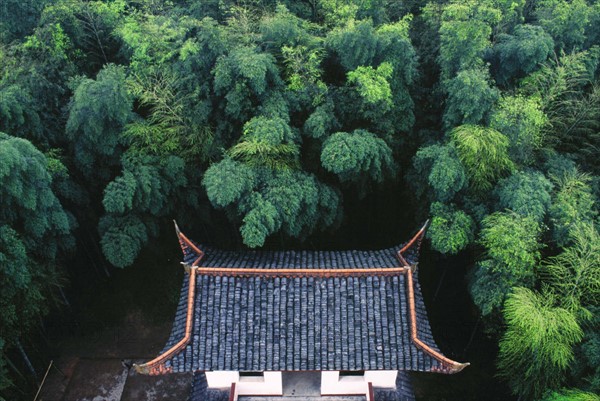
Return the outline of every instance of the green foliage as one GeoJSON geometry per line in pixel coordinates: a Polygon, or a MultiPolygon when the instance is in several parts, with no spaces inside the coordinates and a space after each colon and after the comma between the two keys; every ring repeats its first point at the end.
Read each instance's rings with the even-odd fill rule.
{"type": "Polygon", "coordinates": [[[535,14],[540,24],[546,31],[552,35],[558,47],[566,51],[571,51],[581,46],[585,40],[585,31],[589,22],[589,17],[591,9],[587,4],[585,0],[574,0],[570,1],[562,0],[542,0],[536,3],[536,7],[535,14]]]}
{"type": "Polygon", "coordinates": [[[148,239],[148,234],[147,229],[143,222],[132,213],[123,217],[109,216],[102,218],[99,225],[99,231],[101,235],[101,243],[102,251],[107,260],[114,266],[122,268],[131,265],[142,248],[148,239]]]}
{"type": "Polygon", "coordinates": [[[321,79],[322,72],[320,66],[323,56],[321,49],[309,49],[305,46],[292,47],[284,46],[281,49],[287,71],[288,88],[293,92],[307,91],[309,96],[313,97],[311,104],[320,104],[327,89],[325,84],[321,79]]]}
{"type": "Polygon", "coordinates": [[[156,15],[144,13],[133,13],[126,17],[123,23],[119,24],[115,32],[124,43],[131,60],[130,65],[135,74],[139,74],[152,69],[157,66],[164,65],[176,57],[185,40],[186,33],[194,28],[198,27],[197,21],[184,16],[177,18],[172,18],[166,14],[156,15]]]}
{"type": "Polygon", "coordinates": [[[106,64],[117,59],[121,43],[113,32],[122,21],[127,4],[125,0],[117,0],[107,3],[100,1],[68,0],[54,0],[45,7],[39,22],[41,26],[59,24],[72,44],[77,63],[86,72],[95,73],[106,64]]]}
{"type": "Polygon", "coordinates": [[[524,280],[515,278],[510,272],[497,269],[495,262],[489,259],[485,259],[476,264],[470,277],[469,290],[474,303],[479,309],[482,316],[490,316],[497,313],[501,310],[507,295],[509,294],[515,284],[524,281],[522,284],[531,285],[531,278],[524,280]]]}
{"type": "Polygon", "coordinates": [[[507,299],[504,310],[504,316],[508,326],[500,342],[500,349],[498,357],[499,376],[506,380],[513,393],[527,399],[539,398],[548,388],[556,388],[561,384],[564,373],[574,358],[572,347],[583,338],[583,333],[575,318],[568,310],[553,306],[555,299],[548,294],[537,294],[528,289],[518,287],[507,299]]]}
{"type": "Polygon", "coordinates": [[[473,189],[477,191],[484,191],[492,188],[492,184],[503,175],[513,170],[513,164],[508,155],[508,138],[494,129],[471,125],[463,125],[453,130],[450,134],[452,142],[455,147],[459,159],[462,163],[470,180],[473,189]]]}
{"type": "Polygon", "coordinates": [[[214,206],[222,208],[240,201],[242,196],[250,192],[255,185],[256,178],[256,174],[254,170],[245,164],[237,162],[230,158],[224,158],[221,162],[214,164],[207,169],[204,176],[203,183],[209,199],[214,206]]]}
{"type": "Polygon", "coordinates": [[[272,15],[267,16],[260,21],[260,29],[262,36],[262,42],[267,44],[275,49],[282,49],[286,47],[289,49],[293,47],[303,47],[306,49],[305,45],[312,41],[307,31],[311,26],[304,20],[291,13],[283,4],[276,5],[276,12],[272,15]]]}
{"type": "Polygon", "coordinates": [[[553,187],[552,183],[539,172],[534,170],[527,171],[516,171],[510,177],[500,180],[495,190],[498,198],[498,210],[509,209],[525,217],[531,217],[539,223],[543,221],[551,202],[551,192],[553,187]]]}
{"type": "Polygon", "coordinates": [[[552,125],[548,140],[554,143],[555,147],[566,153],[570,154],[587,170],[598,174],[600,170],[600,160],[596,157],[600,144],[600,88],[596,83],[588,93],[578,93],[558,103],[551,120],[552,125]]]}
{"type": "Polygon", "coordinates": [[[428,236],[431,240],[433,249],[444,254],[456,254],[468,246],[472,241],[474,237],[474,231],[475,225],[473,219],[466,213],[458,209],[453,205],[448,206],[438,202],[435,202],[431,205],[430,212],[432,216],[431,224],[428,231],[428,236]]]}
{"type": "Polygon", "coordinates": [[[29,259],[25,245],[15,230],[6,225],[1,225],[0,230],[0,275],[0,282],[2,289],[0,296],[0,306],[3,312],[0,317],[2,332],[1,337],[12,342],[38,322],[36,321],[46,308],[42,291],[42,284],[36,276],[35,265],[29,259]]]}
{"type": "Polygon", "coordinates": [[[464,124],[478,124],[484,122],[487,118],[488,114],[498,99],[499,95],[499,90],[492,86],[487,69],[481,67],[461,71],[452,79],[446,82],[446,89],[448,93],[448,97],[443,118],[444,124],[446,128],[450,128],[464,124]]]}
{"type": "Polygon", "coordinates": [[[559,392],[555,391],[547,393],[540,401],[600,401],[600,397],[596,394],[590,393],[575,389],[561,389],[559,392]]]}
{"type": "Polygon", "coordinates": [[[352,71],[361,66],[371,66],[376,55],[378,40],[371,21],[358,21],[350,20],[345,26],[332,30],[326,39],[326,46],[332,50],[337,56],[343,68],[347,71],[352,71]]]}
{"type": "Polygon", "coordinates": [[[304,124],[303,131],[304,134],[310,137],[317,138],[323,138],[332,131],[340,128],[340,124],[334,113],[333,106],[330,102],[328,102],[316,108],[314,112],[307,118],[304,124]]]}
{"type": "Polygon", "coordinates": [[[364,2],[353,0],[348,1],[334,0],[321,0],[319,4],[326,23],[331,26],[342,25],[347,22],[354,20],[360,8],[361,3],[366,5],[370,3],[370,1],[364,2]]]}
{"type": "Polygon", "coordinates": [[[294,142],[296,138],[288,124],[283,119],[276,117],[271,119],[261,116],[252,119],[244,125],[243,135],[240,142],[231,148],[228,152],[232,158],[243,162],[247,165],[256,167],[263,166],[272,169],[277,169],[294,168],[298,167],[299,150],[297,146],[294,142]]]}
{"type": "Polygon", "coordinates": [[[332,225],[338,220],[341,212],[339,195],[330,187],[319,182],[314,176],[299,171],[287,169],[279,170],[268,169],[264,167],[250,167],[245,164],[226,158],[220,162],[212,165],[206,172],[203,182],[209,199],[215,207],[228,208],[243,221],[240,230],[244,244],[250,247],[258,247],[263,245],[267,237],[279,231],[291,236],[301,238],[318,227],[323,229],[332,225]]]}
{"type": "Polygon", "coordinates": [[[550,63],[546,63],[542,68],[523,80],[523,91],[539,98],[543,109],[548,117],[548,125],[546,131],[546,142],[562,152],[571,154],[587,168],[591,171],[598,171],[598,159],[595,155],[600,138],[597,133],[600,127],[599,118],[600,93],[594,80],[594,74],[597,69],[599,53],[595,50],[565,54],[550,63]]]}
{"type": "Polygon", "coordinates": [[[556,191],[552,205],[549,210],[552,227],[553,240],[561,247],[570,242],[571,238],[571,230],[583,223],[588,223],[593,221],[597,215],[594,205],[595,202],[589,184],[590,176],[584,173],[581,173],[577,170],[571,170],[556,178],[556,191]]]}
{"type": "Polygon", "coordinates": [[[19,137],[40,138],[42,129],[40,118],[34,107],[34,101],[29,93],[21,87],[17,85],[8,85],[4,86],[0,84],[0,131],[9,132],[14,135],[19,137]]]}
{"type": "Polygon", "coordinates": [[[548,116],[552,125],[554,118],[560,116],[560,110],[562,102],[571,96],[580,94],[584,87],[590,84],[593,75],[593,71],[597,56],[593,53],[582,51],[582,52],[562,54],[557,59],[551,59],[542,65],[540,69],[534,72],[524,79],[521,83],[522,92],[527,95],[538,97],[543,110],[548,116]]]}
{"type": "Polygon", "coordinates": [[[129,140],[130,152],[143,155],[158,156],[162,157],[175,154],[186,159],[206,158],[212,149],[213,134],[203,115],[202,105],[194,108],[191,97],[178,87],[179,81],[179,76],[165,71],[145,75],[144,78],[137,77],[128,81],[129,90],[138,100],[141,106],[149,108],[150,112],[146,119],[138,119],[126,125],[122,135],[129,140]],[[190,115],[188,109],[197,111],[199,115],[190,115]]]}
{"type": "Polygon", "coordinates": [[[573,364],[571,373],[573,377],[577,379],[577,387],[598,394],[600,393],[600,307],[596,306],[590,306],[589,309],[591,315],[591,319],[582,322],[582,327],[584,330],[584,337],[581,343],[575,347],[575,360],[573,364]]]}
{"type": "Polygon", "coordinates": [[[392,93],[389,81],[393,72],[393,66],[388,62],[384,62],[376,69],[369,66],[367,67],[360,66],[355,70],[348,73],[348,83],[355,84],[360,95],[367,103],[378,104],[384,108],[389,108],[392,104],[392,93]]]}
{"type": "Polygon", "coordinates": [[[565,247],[559,255],[550,258],[541,266],[541,276],[550,287],[560,301],[560,305],[578,316],[581,312],[589,317],[590,312],[583,309],[587,306],[600,306],[600,236],[593,223],[582,223],[571,230],[572,245],[565,247]]]}
{"type": "Polygon", "coordinates": [[[30,33],[37,24],[37,20],[48,0],[5,0],[0,7],[0,42],[4,43],[8,43],[15,39],[20,39],[30,33]]]}
{"type": "Polygon", "coordinates": [[[501,21],[501,11],[493,6],[492,2],[471,0],[466,2],[453,1],[444,6],[439,27],[440,42],[439,61],[442,74],[442,80],[452,79],[460,71],[474,68],[479,65],[481,58],[486,50],[491,47],[490,38],[493,26],[501,21]]]}
{"type": "Polygon", "coordinates": [[[66,130],[74,145],[75,161],[83,173],[88,177],[108,174],[103,170],[99,170],[97,163],[101,162],[104,168],[117,164],[120,155],[122,138],[119,133],[131,117],[132,99],[125,86],[125,69],[111,64],[98,73],[96,80],[86,79],[81,80],[74,93],[69,112],[66,130]]]}
{"type": "Polygon", "coordinates": [[[65,249],[72,245],[70,238],[70,221],[62,206],[52,190],[52,178],[48,171],[48,162],[45,156],[26,140],[9,136],[0,132],[0,180],[3,184],[0,188],[0,197],[2,204],[0,211],[0,221],[15,227],[19,227],[19,232],[29,252],[44,259],[54,260],[59,248],[65,249]]]}
{"type": "Polygon", "coordinates": [[[485,259],[477,263],[475,270],[471,278],[470,291],[474,301],[484,316],[500,309],[506,297],[514,286],[531,286],[534,278],[534,268],[541,258],[540,249],[542,245],[538,241],[541,229],[533,217],[519,215],[513,212],[507,212],[497,212],[487,216],[482,221],[482,227],[478,242],[486,248],[485,259]]]}
{"type": "Polygon", "coordinates": [[[449,145],[439,145],[435,144],[422,148],[418,151],[413,159],[413,164],[420,178],[427,175],[427,181],[433,192],[433,199],[442,202],[450,201],[457,193],[467,186],[467,178],[463,167],[457,156],[454,148],[449,145]]]}
{"type": "Polygon", "coordinates": [[[253,113],[258,101],[265,100],[271,91],[279,89],[281,82],[274,57],[267,53],[258,53],[252,48],[241,47],[233,50],[226,56],[220,56],[213,70],[214,76],[214,88],[216,94],[225,98],[225,112],[228,117],[240,121],[247,121],[253,113]]]}
{"type": "Polygon", "coordinates": [[[391,150],[385,142],[368,131],[362,130],[356,130],[351,133],[341,132],[333,133],[323,144],[321,155],[321,164],[327,170],[337,175],[342,182],[357,182],[361,179],[367,177],[371,180],[379,183],[383,182],[385,175],[393,173],[395,165],[391,150]]]}
{"type": "MultiPolygon", "coordinates": [[[[0,310],[0,346],[13,343],[22,336],[29,335],[33,327],[37,325],[52,303],[53,293],[61,283],[61,273],[58,267],[59,258],[72,248],[73,242],[71,235],[72,223],[68,215],[52,190],[52,179],[47,158],[27,140],[0,133],[0,225],[0,310]]],[[[0,381],[0,387],[8,386],[11,382],[3,377],[0,381]]],[[[4,359],[0,359],[0,371],[2,371],[4,359]]],[[[0,358],[3,352],[0,348],[0,358]]]]}
{"type": "Polygon", "coordinates": [[[483,219],[479,239],[479,243],[486,248],[486,256],[495,262],[493,269],[510,271],[516,277],[532,276],[534,267],[541,258],[539,250],[542,246],[538,241],[541,231],[538,223],[531,216],[522,216],[512,212],[496,212],[483,219]]]}
{"type": "Polygon", "coordinates": [[[392,75],[389,81],[393,98],[393,111],[383,118],[377,118],[376,122],[389,119],[392,131],[409,131],[414,125],[414,104],[410,91],[417,75],[417,56],[408,34],[412,18],[412,14],[407,14],[400,20],[394,23],[381,25],[377,28],[378,46],[378,59],[392,64],[393,70],[392,75]]]}
{"type": "Polygon", "coordinates": [[[524,165],[531,164],[534,160],[534,151],[540,148],[543,142],[543,132],[548,124],[548,119],[542,110],[539,101],[534,98],[527,98],[519,96],[504,96],[500,101],[491,118],[490,127],[495,129],[505,135],[510,140],[509,153],[511,159],[517,163],[524,165]]]}
{"type": "Polygon", "coordinates": [[[534,25],[525,24],[516,26],[512,34],[506,34],[504,33],[499,35],[493,49],[493,56],[495,76],[496,80],[499,84],[506,85],[516,78],[521,78],[534,71],[551,55],[554,48],[554,42],[549,34],[545,32],[542,27],[534,25]]]}
{"type": "Polygon", "coordinates": [[[168,156],[163,158],[149,157],[128,157],[123,160],[123,173],[107,185],[104,191],[103,204],[106,214],[100,221],[99,228],[101,239],[102,249],[109,262],[118,267],[124,267],[132,264],[141,248],[147,241],[149,235],[153,234],[153,223],[156,218],[172,213],[173,207],[170,201],[178,190],[186,187],[187,181],[184,171],[184,162],[181,158],[174,156],[168,156]]]}

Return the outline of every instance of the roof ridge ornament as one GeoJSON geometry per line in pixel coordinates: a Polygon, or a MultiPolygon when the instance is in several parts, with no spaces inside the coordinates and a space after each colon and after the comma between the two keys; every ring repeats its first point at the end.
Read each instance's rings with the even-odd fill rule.
{"type": "Polygon", "coordinates": [[[416,243],[416,252],[418,253],[420,249],[420,246],[430,222],[429,218],[417,233],[397,252],[397,257],[403,266],[416,270],[416,266],[413,268],[408,262],[404,256],[404,253],[411,249],[416,243]]]}
{"type": "Polygon", "coordinates": [[[196,258],[191,265],[193,267],[198,266],[200,261],[204,257],[205,253],[185,235],[181,231],[178,226],[176,220],[173,221],[175,228],[176,234],[178,238],[184,257],[189,253],[192,253],[196,255],[196,258]]]}

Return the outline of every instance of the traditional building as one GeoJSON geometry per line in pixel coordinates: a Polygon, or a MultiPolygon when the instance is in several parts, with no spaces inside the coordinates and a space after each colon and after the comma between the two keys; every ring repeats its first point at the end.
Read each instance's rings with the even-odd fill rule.
{"type": "Polygon", "coordinates": [[[186,273],[172,331],[165,347],[157,358],[135,367],[139,373],[154,375],[176,372],[195,372],[191,400],[234,400],[243,395],[282,395],[282,372],[318,371],[321,375],[321,395],[362,395],[371,401],[414,400],[407,371],[454,373],[461,371],[469,363],[459,363],[443,356],[433,340],[418,281],[417,265],[419,248],[425,231],[425,226],[407,243],[400,247],[374,251],[225,251],[197,245],[175,227],[183,251],[186,273]]]}

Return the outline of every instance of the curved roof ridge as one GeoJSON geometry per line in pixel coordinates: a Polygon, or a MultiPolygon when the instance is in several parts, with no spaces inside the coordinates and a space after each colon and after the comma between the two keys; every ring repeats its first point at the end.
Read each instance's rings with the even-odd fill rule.
{"type": "MultiPolygon", "coordinates": [[[[413,272],[416,267],[416,257],[427,226],[427,222],[409,242],[396,253],[401,265],[395,262],[389,267],[379,267],[375,266],[344,268],[346,267],[324,269],[307,267],[301,268],[270,268],[240,267],[198,266],[205,254],[197,245],[186,237],[179,229],[175,223],[176,230],[184,255],[184,266],[189,274],[189,279],[187,291],[187,304],[185,330],[172,331],[177,334],[168,344],[183,333],[183,337],[176,343],[167,349],[156,358],[146,363],[134,366],[138,373],[154,375],[172,372],[175,368],[178,372],[177,364],[173,365],[172,359],[180,354],[187,347],[190,342],[194,328],[194,317],[196,298],[196,276],[203,277],[200,281],[215,275],[217,280],[236,280],[255,277],[262,278],[289,278],[293,279],[304,278],[366,277],[370,281],[369,277],[402,276],[406,278],[399,282],[404,284],[404,294],[408,303],[408,320],[409,340],[416,347],[431,358],[440,364],[430,365],[427,370],[445,373],[457,373],[470,364],[460,363],[444,356],[430,339],[427,343],[419,337],[419,331],[428,339],[429,326],[426,321],[424,326],[420,325],[415,298],[421,296],[418,284],[413,278],[413,272]],[[410,265],[406,260],[415,261],[410,265]],[[406,251],[407,258],[402,257],[406,251]]],[[[182,309],[184,300],[182,291],[180,306],[182,309]]],[[[417,368],[413,365],[412,369],[423,370],[422,365],[417,368]]],[[[390,259],[395,260],[393,251],[390,259]]],[[[374,260],[368,259],[371,265],[374,260]]],[[[377,258],[381,263],[382,259],[377,258]]]]}

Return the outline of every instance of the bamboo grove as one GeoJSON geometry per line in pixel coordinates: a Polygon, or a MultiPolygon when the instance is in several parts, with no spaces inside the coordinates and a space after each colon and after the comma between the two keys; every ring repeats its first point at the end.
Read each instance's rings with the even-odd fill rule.
{"type": "Polygon", "coordinates": [[[3,0],[0,11],[0,391],[15,395],[14,353],[49,310],[64,302],[74,255],[84,253],[113,267],[128,268],[176,217],[200,232],[216,232],[232,246],[256,248],[277,243],[302,247],[312,239],[339,235],[350,217],[369,209],[368,194],[392,194],[393,207],[407,211],[409,227],[431,218],[428,236],[432,249],[443,255],[477,255],[465,280],[489,336],[498,343],[497,374],[521,400],[597,400],[600,387],[600,247],[598,208],[600,163],[600,3],[596,0],[405,0],[236,0],[3,0]]]}

